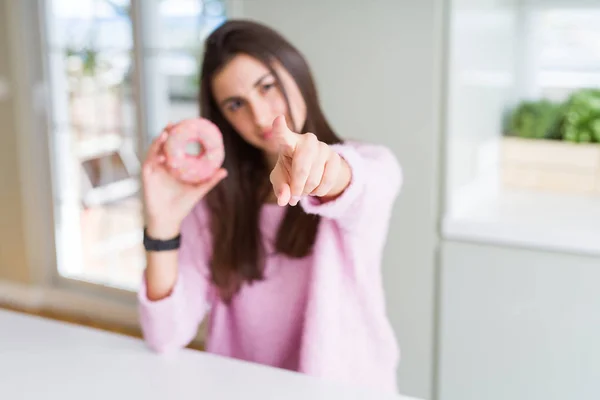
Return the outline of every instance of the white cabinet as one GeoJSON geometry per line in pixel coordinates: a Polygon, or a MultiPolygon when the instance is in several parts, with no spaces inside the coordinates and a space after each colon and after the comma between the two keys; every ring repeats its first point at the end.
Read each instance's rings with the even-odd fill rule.
{"type": "Polygon", "coordinates": [[[439,377],[438,386],[439,400],[568,400],[600,399],[600,258],[509,248],[448,242],[443,245],[441,269],[439,343],[439,377]]]}

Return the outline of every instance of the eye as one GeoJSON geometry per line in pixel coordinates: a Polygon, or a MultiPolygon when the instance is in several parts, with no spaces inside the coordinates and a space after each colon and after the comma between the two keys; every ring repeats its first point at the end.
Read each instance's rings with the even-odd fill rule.
{"type": "Polygon", "coordinates": [[[241,100],[234,100],[228,103],[227,109],[232,112],[234,112],[236,111],[243,106],[243,104],[241,100]]]}
{"type": "Polygon", "coordinates": [[[276,86],[275,82],[270,82],[272,83],[266,83],[261,86],[261,91],[264,93],[268,92],[270,90],[276,86]]]}

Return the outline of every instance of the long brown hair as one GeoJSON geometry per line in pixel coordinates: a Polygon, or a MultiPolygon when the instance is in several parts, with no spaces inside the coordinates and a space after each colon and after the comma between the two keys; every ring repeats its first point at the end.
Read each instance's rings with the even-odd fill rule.
{"type": "MultiPolygon", "coordinates": [[[[232,58],[239,54],[249,55],[263,63],[273,75],[287,103],[288,112],[291,116],[288,97],[279,77],[273,67],[273,62],[277,62],[290,73],[298,86],[307,105],[307,117],[301,132],[311,132],[328,145],[343,141],[333,132],[320,107],[316,87],[307,62],[298,50],[273,29],[249,20],[229,20],[216,29],[206,40],[204,57],[201,68],[200,93],[200,115],[214,122],[220,129],[223,135],[225,150],[224,168],[228,170],[228,176],[206,196],[205,200],[209,211],[213,250],[210,265],[212,280],[219,289],[222,300],[229,302],[244,282],[250,282],[263,279],[265,255],[259,224],[261,209],[269,193],[269,170],[263,152],[244,141],[224,117],[215,101],[211,87],[211,80],[232,58]]],[[[312,249],[320,220],[318,216],[305,213],[301,206],[289,207],[278,229],[275,246],[276,251],[291,257],[299,258],[309,255],[312,249]]]]}

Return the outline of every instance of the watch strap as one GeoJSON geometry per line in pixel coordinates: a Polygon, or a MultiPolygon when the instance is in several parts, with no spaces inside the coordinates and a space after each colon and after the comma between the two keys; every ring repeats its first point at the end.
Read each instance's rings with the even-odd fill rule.
{"type": "Polygon", "coordinates": [[[181,242],[181,234],[180,234],[173,238],[165,240],[156,239],[149,236],[147,232],[147,228],[144,228],[143,235],[143,244],[146,251],[167,251],[179,249],[181,242]]]}

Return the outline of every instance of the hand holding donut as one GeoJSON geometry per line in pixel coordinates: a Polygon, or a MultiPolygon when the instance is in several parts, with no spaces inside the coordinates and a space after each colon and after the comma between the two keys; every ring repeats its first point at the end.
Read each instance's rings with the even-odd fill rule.
{"type": "Polygon", "coordinates": [[[293,206],[297,204],[302,196],[309,195],[319,197],[323,202],[334,198],[343,192],[351,181],[351,171],[346,161],[325,143],[319,141],[313,133],[298,134],[289,129],[283,116],[278,116],[273,123],[273,133],[279,141],[280,149],[277,163],[271,173],[270,178],[279,205],[284,206],[288,204],[293,206]]]}
{"type": "Polygon", "coordinates": [[[177,235],[182,221],[189,213],[198,201],[227,176],[227,172],[221,167],[224,158],[223,145],[219,130],[206,119],[194,119],[167,126],[160,136],[153,141],[143,166],[142,177],[149,235],[159,239],[167,239],[177,235]]]}

